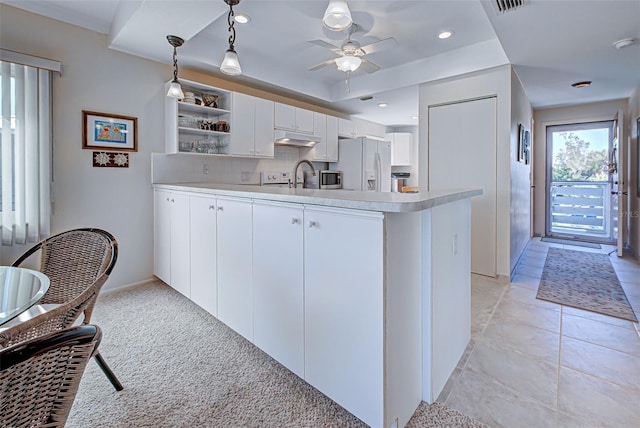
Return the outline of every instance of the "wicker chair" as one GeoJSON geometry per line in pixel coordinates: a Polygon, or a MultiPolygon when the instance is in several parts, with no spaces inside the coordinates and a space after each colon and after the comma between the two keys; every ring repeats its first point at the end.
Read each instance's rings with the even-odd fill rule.
{"type": "MultiPolygon", "coordinates": [[[[89,324],[95,303],[99,293],[114,267],[117,259],[118,247],[116,239],[109,232],[94,228],[80,228],[63,232],[43,240],[32,247],[16,260],[11,266],[19,266],[40,254],[38,269],[50,278],[50,287],[38,304],[55,306],[43,313],[0,332],[0,348],[5,347],[45,334],[70,327],[83,315],[82,324],[89,324]]],[[[97,350],[94,355],[96,361],[116,390],[120,391],[124,388],[97,350]]]]}
{"type": "Polygon", "coordinates": [[[0,408],[0,426],[16,428],[25,427],[64,427],[78,389],[79,384],[87,363],[101,340],[101,330],[95,325],[84,325],[55,332],[0,350],[0,394],[2,398],[0,408]]]}

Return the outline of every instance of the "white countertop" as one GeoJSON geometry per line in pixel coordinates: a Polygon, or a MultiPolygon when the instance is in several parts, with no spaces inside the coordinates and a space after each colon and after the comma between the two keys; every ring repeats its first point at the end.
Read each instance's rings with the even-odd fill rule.
{"type": "Polygon", "coordinates": [[[416,212],[459,200],[481,195],[482,189],[461,189],[457,190],[410,193],[380,192],[367,192],[344,190],[322,190],[299,188],[283,188],[253,185],[242,185],[211,183],[154,183],[153,188],[160,189],[240,197],[262,200],[297,203],[384,212],[416,212]]]}

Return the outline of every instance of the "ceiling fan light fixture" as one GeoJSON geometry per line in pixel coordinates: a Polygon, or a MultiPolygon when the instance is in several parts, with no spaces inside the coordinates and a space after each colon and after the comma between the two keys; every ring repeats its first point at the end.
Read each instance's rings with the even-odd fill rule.
{"type": "Polygon", "coordinates": [[[346,55],[335,59],[338,70],[345,72],[352,72],[358,69],[362,62],[362,58],[355,56],[346,55]]]}
{"type": "Polygon", "coordinates": [[[341,31],[351,26],[353,20],[347,2],[344,0],[330,0],[323,17],[323,25],[327,28],[333,31],[341,31]]]}
{"type": "Polygon", "coordinates": [[[180,99],[184,99],[184,94],[181,88],[178,78],[177,47],[181,47],[184,42],[183,39],[177,36],[171,35],[166,35],[167,39],[170,45],[173,46],[173,57],[174,77],[172,83],[171,83],[166,96],[180,99]]]}
{"type": "Polygon", "coordinates": [[[220,66],[220,71],[225,74],[235,76],[242,74],[242,72],[237,53],[235,50],[234,45],[236,37],[236,33],[234,25],[235,23],[233,6],[239,4],[240,0],[222,0],[229,5],[228,20],[228,30],[230,34],[229,39],[229,47],[226,51],[222,62],[220,66]]]}

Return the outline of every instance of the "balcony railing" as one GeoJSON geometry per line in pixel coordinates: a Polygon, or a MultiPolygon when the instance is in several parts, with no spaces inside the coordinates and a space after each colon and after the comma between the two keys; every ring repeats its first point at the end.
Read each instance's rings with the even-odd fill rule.
{"type": "Polygon", "coordinates": [[[552,182],[551,191],[551,232],[555,233],[606,237],[610,236],[610,211],[609,182],[552,182]]]}

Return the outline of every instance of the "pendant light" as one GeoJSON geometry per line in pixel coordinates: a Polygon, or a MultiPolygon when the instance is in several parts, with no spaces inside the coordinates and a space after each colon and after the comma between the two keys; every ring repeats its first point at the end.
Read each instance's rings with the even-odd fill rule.
{"type": "Polygon", "coordinates": [[[234,17],[233,6],[238,4],[241,0],[224,0],[224,2],[228,4],[230,8],[228,15],[228,22],[230,35],[229,38],[229,48],[226,50],[224,58],[220,66],[220,71],[225,74],[235,76],[240,75],[242,72],[237,53],[234,48],[235,39],[236,35],[234,25],[234,17]]]}
{"type": "Polygon", "coordinates": [[[330,0],[323,18],[323,25],[327,28],[334,31],[341,31],[351,26],[352,22],[352,16],[346,1],[344,0],[330,0]]]}
{"type": "Polygon", "coordinates": [[[182,38],[172,35],[168,35],[167,39],[170,45],[173,46],[173,55],[174,77],[173,81],[172,81],[167,93],[167,96],[180,99],[185,98],[178,79],[177,47],[181,47],[184,42],[182,38]]]}

